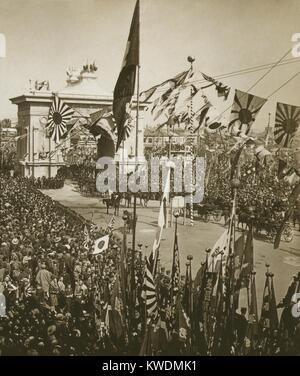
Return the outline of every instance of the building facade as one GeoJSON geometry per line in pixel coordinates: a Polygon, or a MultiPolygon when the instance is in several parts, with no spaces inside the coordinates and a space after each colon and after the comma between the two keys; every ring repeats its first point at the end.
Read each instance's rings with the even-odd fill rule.
{"type": "MultiPolygon", "coordinates": [[[[55,92],[50,90],[48,81],[39,82],[35,82],[35,88],[29,88],[28,92],[10,99],[12,103],[18,105],[18,124],[17,128],[19,139],[17,145],[17,153],[18,169],[22,176],[33,177],[52,177],[56,176],[58,169],[67,163],[64,158],[65,151],[70,147],[72,139],[76,134],[80,133],[80,129],[90,122],[90,115],[102,109],[108,111],[112,109],[113,95],[102,89],[97,74],[97,68],[94,63],[93,65],[85,65],[81,70],[69,69],[67,72],[67,85],[62,89],[55,92]],[[55,94],[61,99],[70,107],[75,111],[72,120],[72,135],[63,140],[57,145],[52,139],[48,137],[46,127],[49,111],[53,102],[55,94]]],[[[136,125],[136,101],[133,101],[132,108],[132,116],[134,120],[132,126],[131,134],[121,147],[116,155],[116,159],[133,159],[135,153],[136,137],[135,127],[136,125]]],[[[138,157],[143,158],[143,132],[144,127],[143,123],[145,104],[140,104],[139,112],[138,143],[138,157]]],[[[82,137],[76,137],[80,140],[82,137]]]]}

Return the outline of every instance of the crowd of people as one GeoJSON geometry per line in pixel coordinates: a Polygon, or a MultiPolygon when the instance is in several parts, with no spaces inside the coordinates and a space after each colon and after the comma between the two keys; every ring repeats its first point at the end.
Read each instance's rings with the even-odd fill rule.
{"type": "MultiPolygon", "coordinates": [[[[283,219],[283,216],[288,206],[288,198],[291,192],[291,188],[286,181],[277,177],[277,171],[275,165],[264,166],[261,172],[257,171],[258,167],[255,160],[250,160],[242,164],[240,174],[237,205],[237,213],[239,218],[239,222],[244,223],[251,221],[257,234],[275,232],[283,219]]],[[[203,203],[222,210],[228,213],[232,201],[231,190],[231,182],[228,178],[228,173],[230,166],[227,158],[220,156],[218,162],[213,164],[203,203]]]]}
{"type": "MultiPolygon", "coordinates": [[[[0,292],[6,303],[1,300],[1,309],[5,309],[5,315],[0,315],[0,354],[5,355],[19,354],[24,355],[74,355],[106,353],[109,342],[105,343],[105,337],[102,332],[103,328],[96,325],[95,315],[100,317],[101,305],[105,304],[101,299],[97,303],[96,298],[102,296],[105,283],[111,283],[115,277],[117,261],[118,238],[111,237],[109,250],[103,255],[94,258],[83,246],[85,220],[37,190],[30,180],[18,177],[14,178],[0,176],[0,292]],[[95,308],[98,304],[99,311],[95,308]]],[[[99,236],[105,232],[99,228],[90,238],[99,236]]]]}
{"type": "Polygon", "coordinates": [[[59,189],[63,187],[64,185],[64,181],[63,177],[58,176],[47,178],[44,176],[35,178],[33,177],[27,178],[31,185],[38,189],[59,189]]]}
{"type": "MultiPolygon", "coordinates": [[[[203,355],[210,354],[201,323],[196,320],[197,326],[193,335],[181,308],[183,306],[188,313],[190,303],[185,302],[194,283],[194,298],[199,304],[203,292],[207,295],[209,273],[200,281],[207,284],[204,290],[199,284],[198,274],[193,282],[188,280],[188,276],[179,276],[177,296],[182,296],[181,304],[175,307],[170,304],[172,292],[172,279],[170,271],[158,266],[159,272],[156,277],[157,291],[157,303],[159,307],[159,320],[151,323],[151,349],[145,349],[145,336],[150,333],[145,320],[145,302],[143,298],[145,262],[140,251],[136,251],[134,257],[135,292],[135,304],[129,318],[124,302],[128,300],[128,291],[124,290],[125,286],[130,286],[131,250],[127,248],[126,240],[110,233],[109,248],[98,256],[92,254],[94,241],[107,233],[108,229],[97,228],[79,215],[43,194],[30,179],[18,177],[0,176],[0,355],[95,355],[116,354],[181,355],[194,354],[203,355]],[[87,228],[89,235],[86,239],[87,228]]],[[[234,316],[235,349],[230,355],[246,355],[241,344],[246,338],[246,328],[248,324],[244,308],[234,316]]],[[[272,354],[296,354],[299,337],[293,331],[293,342],[289,345],[288,350],[277,344],[277,338],[274,331],[272,339],[272,354]]],[[[265,354],[260,341],[252,350],[252,354],[265,354]]],[[[188,314],[201,317],[196,308],[188,314]]],[[[293,322],[293,330],[298,327],[293,322]]]]}

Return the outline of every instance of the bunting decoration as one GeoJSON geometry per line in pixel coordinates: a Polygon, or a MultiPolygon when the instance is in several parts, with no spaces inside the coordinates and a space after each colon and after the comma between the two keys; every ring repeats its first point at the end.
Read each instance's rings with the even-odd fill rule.
{"type": "Polygon", "coordinates": [[[117,128],[117,138],[116,149],[117,151],[121,143],[125,138],[125,130],[126,124],[130,118],[131,107],[131,103],[135,88],[136,74],[139,64],[139,60],[140,28],[139,24],[140,12],[140,7],[139,0],[137,0],[131,25],[126,49],[121,71],[114,90],[113,108],[113,112],[117,128]]]}
{"type": "Polygon", "coordinates": [[[191,69],[177,76],[171,81],[172,83],[171,87],[157,97],[149,108],[148,111],[150,112],[153,123],[159,126],[165,125],[173,115],[177,115],[177,106],[180,107],[179,103],[183,101],[184,103],[187,101],[181,98],[184,97],[186,87],[188,90],[187,84],[188,80],[192,77],[193,73],[191,69]]]}
{"type": "Polygon", "coordinates": [[[61,142],[60,141],[67,132],[67,124],[71,119],[75,111],[65,104],[62,99],[55,95],[54,100],[50,109],[47,123],[45,129],[49,132],[49,136],[57,143],[61,142]]]}
{"type": "Polygon", "coordinates": [[[208,85],[204,86],[201,87],[202,90],[207,88],[211,86],[215,86],[215,88],[219,97],[223,97],[226,101],[228,97],[230,92],[230,87],[227,86],[211,77],[203,73],[202,74],[203,78],[208,82],[208,85]]]}
{"type": "Polygon", "coordinates": [[[277,144],[285,148],[290,147],[294,137],[296,133],[299,128],[300,120],[300,107],[298,107],[282,103],[277,103],[274,131],[274,139],[277,144]]]}
{"type": "Polygon", "coordinates": [[[248,134],[255,119],[258,113],[263,106],[267,100],[239,90],[236,90],[233,104],[231,112],[230,120],[228,128],[231,134],[235,135],[239,132],[246,134],[248,134]]]}
{"type": "MultiPolygon", "coordinates": [[[[140,94],[141,100],[146,102],[150,100],[155,94],[159,92],[160,93],[158,97],[155,99],[161,99],[162,101],[166,101],[174,90],[182,85],[186,82],[187,78],[190,78],[192,75],[191,70],[187,70],[187,71],[182,72],[177,75],[174,77],[167,80],[160,84],[156,85],[145,91],[140,94]]],[[[159,100],[156,102],[159,103],[159,100]]]]}

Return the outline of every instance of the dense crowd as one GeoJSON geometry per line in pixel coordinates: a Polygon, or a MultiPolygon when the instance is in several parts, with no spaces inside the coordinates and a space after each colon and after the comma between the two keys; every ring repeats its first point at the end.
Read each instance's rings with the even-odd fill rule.
{"type": "MultiPolygon", "coordinates": [[[[131,252],[117,236],[110,234],[109,249],[97,256],[92,255],[94,241],[107,233],[108,229],[97,228],[78,214],[54,201],[37,189],[30,179],[5,177],[0,176],[0,355],[57,355],[156,354],[175,355],[196,354],[200,355],[211,354],[199,319],[202,315],[197,311],[199,302],[205,306],[208,286],[207,281],[212,273],[207,274],[200,284],[198,273],[193,283],[187,277],[179,275],[177,295],[182,297],[180,306],[172,307],[171,273],[158,265],[159,271],[156,278],[157,290],[157,300],[160,318],[148,327],[145,320],[145,306],[143,298],[145,264],[141,252],[137,251],[134,260],[135,281],[134,302],[130,318],[122,302],[128,301],[130,281],[131,252]],[[188,313],[189,305],[187,296],[194,282],[194,311],[189,315],[194,315],[194,333],[190,331],[181,310],[181,304],[188,313]],[[151,344],[151,348],[145,348],[145,341],[151,344]],[[146,341],[146,333],[151,334],[151,339],[146,341]],[[88,227],[89,239],[85,239],[88,227]]],[[[274,333],[267,347],[271,354],[296,354],[299,341],[300,327],[294,323],[290,325],[285,322],[284,331],[293,330],[293,335],[287,334],[288,339],[293,338],[285,350],[282,344],[277,343],[277,337],[274,333]]],[[[247,351],[242,346],[246,338],[246,329],[248,325],[245,308],[234,315],[234,329],[235,337],[232,355],[246,355],[247,351]]],[[[257,346],[251,346],[252,355],[266,354],[262,342],[257,341],[257,346]]],[[[287,307],[290,299],[286,297],[286,301],[282,307],[287,307]]]]}
{"type": "MultiPolygon", "coordinates": [[[[98,297],[103,296],[106,283],[111,284],[115,278],[119,244],[116,237],[111,238],[109,250],[103,255],[94,258],[83,246],[85,222],[83,218],[57,203],[37,190],[28,179],[1,177],[0,203],[0,292],[6,299],[6,316],[1,318],[0,327],[0,351],[2,355],[9,354],[41,355],[46,354],[61,355],[98,354],[112,351],[110,343],[105,341],[106,337],[102,327],[96,324],[101,318],[101,310],[105,302],[98,297]]],[[[91,241],[105,232],[102,228],[91,234],[91,241]]]]}
{"type": "MultiPolygon", "coordinates": [[[[268,232],[276,229],[282,221],[283,215],[288,206],[288,198],[291,192],[291,188],[285,180],[278,180],[275,166],[265,166],[258,172],[258,167],[255,161],[251,160],[241,166],[238,193],[237,208],[237,212],[240,222],[246,222],[251,220],[256,232],[259,233],[263,231],[268,232]]],[[[218,161],[213,165],[208,184],[205,193],[204,203],[211,205],[213,207],[228,211],[231,206],[232,199],[231,192],[231,182],[228,178],[228,173],[230,169],[227,159],[221,156],[218,161]]]]}
{"type": "Polygon", "coordinates": [[[64,185],[64,180],[62,177],[58,176],[47,178],[44,176],[35,178],[32,177],[28,178],[29,181],[35,188],[40,189],[59,189],[63,187],[64,185]]]}

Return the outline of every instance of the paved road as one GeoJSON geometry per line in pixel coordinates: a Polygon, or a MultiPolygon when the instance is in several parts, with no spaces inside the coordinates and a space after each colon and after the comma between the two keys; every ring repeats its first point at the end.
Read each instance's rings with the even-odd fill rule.
{"type": "MultiPolygon", "coordinates": [[[[266,271],[265,264],[269,262],[271,271],[275,274],[274,283],[278,302],[284,295],[293,275],[300,270],[300,233],[296,231],[293,241],[289,243],[282,242],[278,250],[274,250],[271,244],[264,241],[255,239],[254,244],[254,250],[255,266],[257,274],[258,303],[260,308],[266,271]]],[[[195,221],[194,227],[190,227],[188,220],[186,226],[182,224],[183,220],[181,217],[178,221],[178,229],[181,269],[183,275],[185,271],[186,256],[190,254],[193,255],[192,268],[194,276],[197,271],[201,262],[205,260],[205,249],[212,246],[224,230],[222,223],[206,223],[199,221],[195,221]]],[[[93,218],[94,222],[104,227],[109,221],[112,216],[112,209],[110,210],[111,214],[107,215],[106,210],[101,200],[97,198],[83,197],[71,183],[66,183],[63,189],[55,190],[44,190],[43,192],[64,205],[71,208],[88,219],[93,218]]],[[[149,253],[155,236],[158,213],[158,202],[150,202],[148,208],[142,208],[138,206],[137,211],[138,220],[137,225],[137,244],[142,243],[143,245],[142,249],[144,254],[149,253]]],[[[171,270],[172,255],[174,238],[174,228],[164,229],[160,250],[161,265],[171,270]]],[[[120,217],[117,217],[115,227],[117,232],[122,232],[123,225],[122,216],[124,208],[120,208],[120,217]]],[[[130,235],[128,239],[130,247],[131,239],[130,235]]],[[[245,301],[242,295],[241,302],[245,301]]]]}

